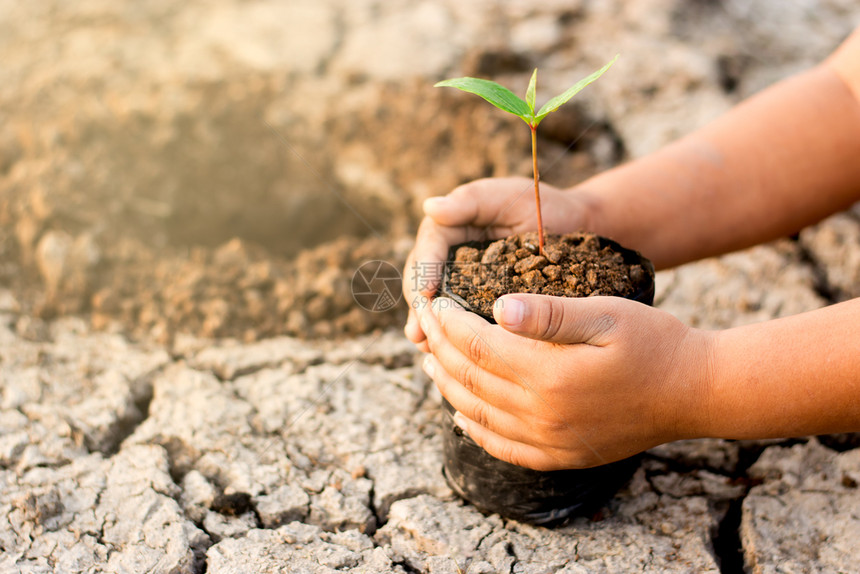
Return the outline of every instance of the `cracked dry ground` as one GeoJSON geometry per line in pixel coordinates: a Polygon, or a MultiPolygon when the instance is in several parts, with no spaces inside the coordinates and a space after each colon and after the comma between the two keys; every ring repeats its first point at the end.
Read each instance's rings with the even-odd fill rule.
{"type": "Polygon", "coordinates": [[[0,354],[3,382],[0,418],[0,572],[451,572],[730,572],[742,569],[741,542],[759,572],[781,563],[806,572],[811,564],[837,564],[852,554],[860,522],[848,509],[860,507],[860,451],[827,439],[841,454],[814,439],[771,444],[704,440],[670,444],[650,451],[632,480],[599,515],[553,531],[483,515],[453,497],[442,478],[439,398],[415,363],[412,347],[395,331],[333,344],[282,337],[249,344],[182,338],[168,351],[129,342],[119,334],[91,332],[82,320],[62,319],[47,323],[8,311],[0,315],[0,354]]]}
{"type": "MultiPolygon", "coordinates": [[[[95,330],[86,319],[40,320],[23,311],[12,292],[0,290],[0,572],[218,572],[582,573],[599,572],[772,572],[853,571],[860,534],[860,451],[856,435],[765,442],[685,441],[649,450],[630,483],[597,515],[555,531],[483,515],[454,497],[441,475],[440,400],[399,329],[332,342],[276,337],[248,343],[177,335],[169,346],[130,341],[125,334],[95,330]]],[[[697,327],[722,328],[798,313],[858,295],[860,208],[855,208],[787,240],[660,273],[656,305],[697,327]]]]}

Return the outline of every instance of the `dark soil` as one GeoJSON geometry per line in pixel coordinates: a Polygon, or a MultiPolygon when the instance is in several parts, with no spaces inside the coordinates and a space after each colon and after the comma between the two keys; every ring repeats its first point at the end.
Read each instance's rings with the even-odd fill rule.
{"type": "Polygon", "coordinates": [[[641,289],[650,276],[640,263],[629,263],[613,245],[596,235],[584,232],[561,235],[547,234],[544,255],[539,254],[537,232],[509,236],[489,243],[486,247],[476,243],[463,245],[456,249],[447,280],[447,288],[468,303],[472,310],[487,317],[492,317],[492,310],[495,300],[504,294],[515,293],[534,293],[558,296],[579,297],[606,295],[629,297],[641,289]]]}

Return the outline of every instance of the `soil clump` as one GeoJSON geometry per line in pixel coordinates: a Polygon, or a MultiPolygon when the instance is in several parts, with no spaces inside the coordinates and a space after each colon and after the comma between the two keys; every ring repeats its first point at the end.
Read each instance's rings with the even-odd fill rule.
{"type": "Polygon", "coordinates": [[[508,293],[532,293],[558,296],[581,297],[603,295],[628,296],[634,293],[649,276],[641,264],[627,262],[623,254],[597,235],[586,232],[563,234],[548,234],[543,254],[539,253],[537,232],[531,232],[509,236],[483,245],[477,242],[460,246],[454,250],[446,285],[451,292],[465,300],[473,311],[490,318],[495,300],[508,293]]]}

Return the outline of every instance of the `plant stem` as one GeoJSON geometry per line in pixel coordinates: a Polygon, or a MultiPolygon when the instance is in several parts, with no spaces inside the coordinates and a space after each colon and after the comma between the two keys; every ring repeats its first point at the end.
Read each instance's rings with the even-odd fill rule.
{"type": "Polygon", "coordinates": [[[535,194],[537,221],[537,225],[539,245],[539,254],[544,255],[544,232],[542,220],[540,196],[539,183],[539,176],[537,154],[537,141],[536,137],[537,129],[536,125],[530,123],[532,145],[533,167],[535,194]]]}

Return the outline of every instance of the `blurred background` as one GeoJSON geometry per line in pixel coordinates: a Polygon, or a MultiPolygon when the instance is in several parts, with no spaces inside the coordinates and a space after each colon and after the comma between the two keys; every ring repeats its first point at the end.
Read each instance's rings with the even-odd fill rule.
{"type": "Polygon", "coordinates": [[[83,315],[96,327],[169,342],[179,334],[252,340],[279,334],[320,337],[357,334],[403,322],[405,304],[381,314],[355,306],[349,283],[362,262],[379,259],[401,267],[420,217],[421,201],[483,176],[530,175],[529,134],[522,122],[469,95],[431,87],[439,79],[466,74],[493,79],[523,93],[533,68],[539,67],[538,104],[621,53],[619,61],[606,75],[542,124],[539,145],[543,181],[567,187],[613,165],[648,153],[716,117],[745,96],[820,61],[860,23],[860,4],[853,0],[425,0],[192,0],[185,2],[0,0],[0,283],[19,313],[44,318],[67,314],[83,315]]]}

